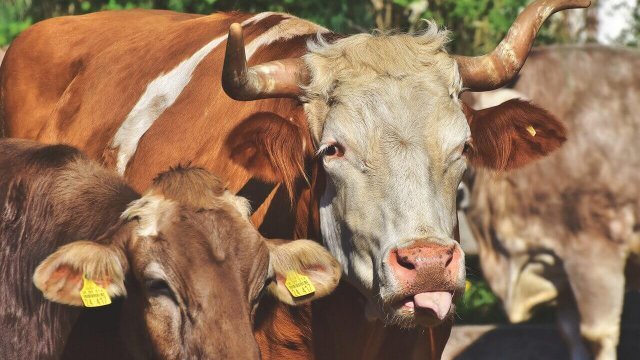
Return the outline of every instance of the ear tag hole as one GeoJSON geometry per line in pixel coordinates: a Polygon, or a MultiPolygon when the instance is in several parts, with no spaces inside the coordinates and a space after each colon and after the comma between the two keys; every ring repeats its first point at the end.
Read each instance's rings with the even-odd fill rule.
{"type": "Polygon", "coordinates": [[[108,305],[112,303],[110,297],[105,289],[101,287],[93,281],[89,279],[87,279],[84,273],[82,277],[83,281],[83,287],[80,292],[81,299],[85,307],[98,307],[108,305]]]}
{"type": "Polygon", "coordinates": [[[305,296],[314,293],[316,290],[314,286],[308,277],[295,271],[288,271],[286,277],[285,286],[289,291],[293,297],[297,298],[305,296]]]}

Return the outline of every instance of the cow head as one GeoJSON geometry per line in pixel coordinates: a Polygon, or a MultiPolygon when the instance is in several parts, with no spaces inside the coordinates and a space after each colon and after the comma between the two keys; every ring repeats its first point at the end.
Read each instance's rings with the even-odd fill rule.
{"type": "Polygon", "coordinates": [[[518,182],[503,174],[498,176],[480,168],[471,178],[465,178],[465,185],[470,187],[470,196],[466,212],[472,232],[478,247],[483,273],[493,291],[501,300],[510,321],[516,323],[529,320],[537,306],[557,300],[559,293],[566,289],[567,280],[560,256],[563,252],[557,247],[561,242],[547,234],[565,234],[562,223],[563,219],[552,209],[553,205],[541,205],[549,211],[548,216],[559,220],[553,221],[541,217],[538,209],[529,207],[530,201],[522,199],[532,198],[532,190],[519,188],[518,182]]]}
{"type": "Polygon", "coordinates": [[[85,276],[95,282],[113,297],[127,295],[123,310],[125,337],[132,351],[143,357],[151,356],[172,359],[199,357],[210,358],[259,358],[259,350],[253,338],[251,322],[261,293],[268,292],[287,304],[297,305],[330,293],[338,283],[340,272],[338,263],[324,248],[312,241],[280,242],[263,239],[247,219],[248,208],[246,200],[232,195],[223,188],[219,180],[200,169],[176,169],[160,176],[145,196],[131,204],[123,214],[123,223],[110,234],[96,241],[78,241],[63,246],[40,264],[34,275],[34,282],[48,300],[78,306],[83,304],[80,293],[85,276]],[[315,288],[313,293],[294,298],[284,284],[291,272],[306,276],[315,288]]]}
{"type": "Polygon", "coordinates": [[[234,99],[243,100],[288,96],[300,99],[304,104],[310,133],[317,149],[317,156],[327,176],[320,204],[321,229],[324,243],[341,264],[347,279],[367,297],[369,314],[401,326],[436,325],[454,312],[451,300],[462,293],[465,275],[464,256],[454,237],[456,222],[456,189],[468,163],[503,170],[518,167],[557,148],[564,139],[564,128],[548,113],[526,102],[513,101],[482,111],[473,111],[458,99],[464,89],[483,91],[499,87],[514,77],[524,62],[536,33],[543,21],[553,12],[567,8],[588,6],[589,1],[535,1],[520,15],[507,36],[493,53],[475,58],[448,55],[444,49],[449,34],[433,25],[422,35],[355,35],[329,43],[320,40],[309,45],[309,52],[301,59],[284,59],[247,68],[241,25],[235,24],[230,28],[222,80],[225,91],[234,99]]]}
{"type": "MultiPolygon", "coordinates": [[[[545,238],[545,227],[550,227],[550,223],[543,225],[536,216],[518,214],[526,204],[515,205],[514,199],[531,190],[513,188],[505,174],[496,174],[482,169],[470,170],[465,173],[459,188],[458,198],[459,210],[465,211],[471,221],[469,225],[478,244],[483,273],[493,291],[501,300],[510,321],[516,323],[529,320],[536,306],[554,301],[557,297],[558,293],[566,284],[566,277],[563,273],[561,261],[551,245],[555,242],[545,238]]],[[[526,95],[512,89],[503,88],[491,92],[475,93],[466,93],[464,97],[467,104],[475,108],[494,107],[504,102],[512,102],[518,99],[526,99],[526,95]]],[[[552,129],[546,129],[543,134],[536,131],[536,137],[548,133],[552,129]]],[[[562,129],[556,129],[557,134],[562,134],[562,129]]],[[[538,124],[534,128],[538,128],[544,124],[538,124]]]]}

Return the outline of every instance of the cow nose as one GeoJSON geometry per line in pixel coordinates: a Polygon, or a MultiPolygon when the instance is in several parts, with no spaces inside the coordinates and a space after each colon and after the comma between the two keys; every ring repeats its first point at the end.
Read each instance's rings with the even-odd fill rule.
{"type": "Polygon", "coordinates": [[[450,264],[453,258],[453,255],[455,248],[454,244],[448,247],[432,244],[422,244],[420,245],[416,245],[406,248],[398,249],[396,253],[398,264],[406,269],[411,270],[415,269],[419,270],[424,267],[429,266],[436,267],[444,269],[450,264]]]}
{"type": "Polygon", "coordinates": [[[422,279],[415,279],[420,276],[434,280],[434,277],[439,279],[438,283],[444,284],[454,284],[457,280],[460,258],[461,256],[460,251],[455,244],[447,245],[442,245],[443,241],[430,239],[428,240],[416,240],[410,246],[393,250],[389,257],[389,264],[395,274],[400,281],[407,283],[413,287],[420,284],[413,284],[422,279]]]}

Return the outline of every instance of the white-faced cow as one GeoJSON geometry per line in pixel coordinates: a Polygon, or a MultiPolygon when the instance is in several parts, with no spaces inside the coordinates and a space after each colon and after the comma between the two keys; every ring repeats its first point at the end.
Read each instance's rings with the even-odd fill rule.
{"type": "Polygon", "coordinates": [[[473,182],[468,214],[478,239],[482,269],[494,292],[501,298],[510,320],[516,322],[529,320],[536,305],[557,302],[559,327],[570,348],[573,359],[615,359],[625,289],[640,289],[640,141],[640,75],[637,70],[640,65],[640,56],[635,51],[595,46],[582,47],[554,47],[534,49],[512,89],[499,90],[495,93],[475,94],[475,100],[485,103],[515,97],[526,97],[547,108],[564,121],[572,135],[561,151],[527,168],[499,176],[479,169],[473,182]]]}
{"type": "MultiPolygon", "coordinates": [[[[77,149],[63,145],[44,145],[26,140],[0,139],[0,331],[0,359],[60,359],[71,328],[83,311],[80,306],[105,305],[113,297],[127,296],[112,312],[121,317],[123,338],[131,358],[190,359],[259,358],[259,349],[252,334],[252,321],[261,294],[267,290],[286,304],[296,305],[327,294],[338,284],[340,265],[323,247],[312,241],[266,242],[248,220],[248,205],[245,199],[229,194],[218,179],[201,169],[179,168],[162,174],[142,198],[118,176],[84,157],[77,149]],[[285,287],[285,280],[292,271],[307,277],[316,289],[312,294],[294,298],[285,287]]],[[[105,354],[93,351],[83,358],[104,358],[105,354]]],[[[93,323],[91,332],[101,332],[100,323],[93,323]]],[[[73,348],[66,353],[73,357],[73,348]]]]}
{"type": "Polygon", "coordinates": [[[257,210],[251,218],[264,235],[289,238],[310,237],[321,241],[339,260],[348,283],[314,307],[263,306],[255,332],[264,358],[438,358],[450,331],[454,299],[462,293],[465,275],[464,256],[454,237],[456,222],[456,189],[468,162],[499,170],[519,167],[556,149],[565,138],[562,126],[546,112],[526,102],[513,102],[485,111],[473,111],[458,100],[462,90],[491,90],[514,78],[525,60],[536,34],[545,19],[556,11],[589,5],[589,0],[537,0],[525,9],[493,53],[478,57],[452,56],[444,50],[450,34],[432,25],[422,34],[362,34],[343,37],[317,25],[286,14],[219,13],[203,16],[160,11],[103,12],[84,16],[54,18],[28,28],[12,43],[0,70],[5,135],[72,144],[122,173],[138,190],[147,187],[155,174],[170,165],[189,161],[224,177],[232,191],[246,195],[257,210]],[[539,137],[528,136],[527,126],[538,128],[539,137]],[[426,333],[415,325],[432,327],[426,333]]]}

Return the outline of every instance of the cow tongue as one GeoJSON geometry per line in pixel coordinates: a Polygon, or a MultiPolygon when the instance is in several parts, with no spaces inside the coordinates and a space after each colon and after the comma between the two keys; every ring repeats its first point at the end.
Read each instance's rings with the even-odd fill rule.
{"type": "Polygon", "coordinates": [[[438,318],[438,319],[443,320],[449,312],[452,302],[452,294],[449,292],[441,292],[429,292],[421,293],[414,295],[414,300],[415,308],[419,309],[430,310],[434,312],[438,318]]]}

